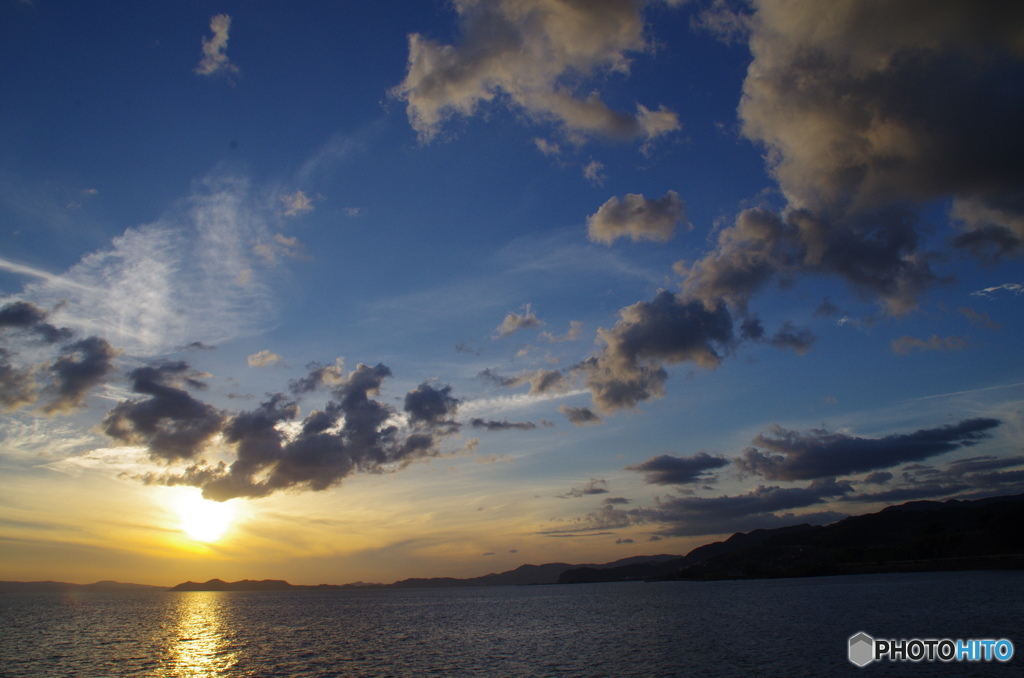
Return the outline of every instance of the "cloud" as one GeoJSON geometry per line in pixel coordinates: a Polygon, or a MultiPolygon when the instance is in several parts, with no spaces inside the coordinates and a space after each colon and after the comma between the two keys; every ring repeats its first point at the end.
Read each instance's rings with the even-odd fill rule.
{"type": "Polygon", "coordinates": [[[85,397],[92,388],[102,383],[107,374],[114,370],[113,359],[119,354],[106,340],[95,336],[91,336],[72,343],[64,348],[61,354],[48,369],[53,381],[44,389],[44,396],[48,397],[48,402],[43,406],[43,411],[49,414],[60,412],[67,412],[82,406],[85,397]]]}
{"type": "Polygon", "coordinates": [[[788,348],[794,350],[797,354],[802,355],[808,352],[812,347],[816,339],[813,333],[804,328],[797,328],[790,321],[786,321],[783,325],[767,342],[778,348],[788,348]]]}
{"type": "Polygon", "coordinates": [[[604,494],[608,493],[607,482],[605,479],[596,479],[592,478],[581,488],[574,487],[564,494],[556,496],[559,498],[580,498],[589,495],[604,494]]]}
{"type": "Polygon", "coordinates": [[[889,484],[889,489],[872,493],[864,493],[843,497],[844,501],[864,503],[873,502],[891,503],[916,499],[935,498],[957,495],[964,498],[991,496],[995,494],[1018,494],[1024,491],[1024,456],[1000,457],[987,455],[955,460],[942,468],[916,464],[905,466],[897,480],[889,473],[870,474],[864,481],[889,484]],[[873,476],[883,476],[879,480],[873,476]]]}
{"type": "Polygon", "coordinates": [[[676,272],[684,277],[683,289],[687,296],[713,303],[723,300],[738,309],[745,309],[751,297],[772,282],[787,282],[798,274],[826,273],[842,277],[862,296],[879,300],[890,313],[899,315],[915,309],[920,293],[941,279],[930,268],[929,259],[917,251],[918,240],[915,217],[903,207],[896,206],[865,213],[848,214],[837,221],[831,221],[805,209],[788,209],[781,215],[761,207],[741,211],[733,225],[721,230],[715,250],[693,264],[682,261],[676,264],[676,272]]]}
{"type": "Polygon", "coordinates": [[[239,68],[230,62],[226,53],[229,31],[231,23],[231,17],[225,14],[219,14],[212,17],[210,23],[210,29],[213,34],[210,38],[202,38],[202,59],[194,70],[197,74],[211,76],[218,73],[238,74],[239,68]]]}
{"type": "Polygon", "coordinates": [[[247,358],[247,362],[250,367],[262,368],[281,363],[281,357],[278,355],[266,349],[250,355],[247,358]]]}
{"type": "Polygon", "coordinates": [[[212,438],[219,432],[224,421],[224,414],[215,408],[194,398],[185,388],[202,388],[206,385],[200,379],[208,375],[194,371],[184,361],[173,361],[138,368],[129,373],[133,393],[149,397],[123,401],[109,411],[102,421],[101,428],[108,436],[124,444],[146,447],[151,458],[170,462],[196,458],[212,438]]]}
{"type": "Polygon", "coordinates": [[[548,332],[542,332],[540,337],[550,343],[560,343],[568,341],[574,341],[578,338],[583,326],[583,322],[572,320],[569,329],[565,335],[556,336],[548,332]]]}
{"type": "Polygon", "coordinates": [[[13,301],[0,307],[0,334],[9,345],[20,339],[33,357],[16,361],[17,352],[0,346],[0,409],[11,410],[36,403],[38,399],[43,398],[42,412],[46,414],[67,413],[82,406],[89,391],[102,382],[105,376],[114,370],[113,360],[119,353],[104,339],[94,336],[72,341],[74,334],[69,328],[59,328],[48,322],[48,313],[31,302],[13,301]],[[42,358],[41,353],[48,353],[51,359],[35,362],[42,358]],[[56,349],[53,345],[69,341],[56,349]],[[41,379],[44,385],[38,384],[37,379],[41,379]]]}
{"type": "Polygon", "coordinates": [[[11,329],[24,331],[36,335],[46,343],[55,343],[71,339],[72,333],[68,328],[58,328],[47,322],[48,313],[31,302],[19,301],[13,301],[0,307],[0,331],[11,329]]]}
{"type": "Polygon", "coordinates": [[[304,377],[289,381],[289,390],[294,394],[299,395],[313,392],[324,387],[330,388],[339,385],[344,379],[344,361],[339,357],[333,364],[323,365],[315,361],[306,365],[307,373],[304,377]]]}
{"type": "Polygon", "coordinates": [[[566,417],[568,421],[577,426],[582,426],[590,424],[597,424],[602,422],[601,418],[589,408],[585,407],[575,407],[562,404],[558,410],[566,417]]]}
{"type": "Polygon", "coordinates": [[[809,507],[829,499],[841,497],[853,491],[849,482],[829,480],[816,480],[806,487],[783,488],[776,486],[760,486],[744,494],[713,497],[675,497],[661,501],[652,509],[645,510],[639,515],[645,521],[662,523],[668,525],[662,531],[663,535],[683,536],[726,533],[749,529],[753,526],[773,527],[807,521],[806,517],[778,516],[778,512],[809,507]]]}
{"type": "Polygon", "coordinates": [[[37,385],[30,369],[20,368],[12,364],[10,351],[0,347],[0,407],[5,411],[14,410],[26,405],[34,403],[37,397],[37,385]]]}
{"type": "Polygon", "coordinates": [[[536,424],[532,422],[510,422],[507,420],[498,421],[494,420],[487,420],[480,418],[473,418],[470,422],[471,427],[477,429],[485,429],[489,431],[522,430],[532,430],[537,428],[536,424]]]}
{"type": "Polygon", "coordinates": [[[704,451],[689,457],[682,457],[670,455],[662,455],[651,458],[644,462],[626,467],[627,470],[645,473],[644,482],[648,484],[667,485],[679,485],[699,483],[705,483],[713,478],[708,472],[728,465],[732,463],[729,459],[710,455],[704,451]]]}
{"type": "Polygon", "coordinates": [[[595,186],[602,186],[608,177],[601,171],[606,167],[603,164],[595,160],[590,162],[584,166],[583,171],[584,178],[590,183],[595,186]]]}
{"type": "Polygon", "coordinates": [[[296,216],[313,211],[314,208],[311,200],[302,190],[296,190],[295,193],[282,196],[281,200],[286,208],[284,214],[286,216],[296,216]]]}
{"type": "Polygon", "coordinates": [[[825,297],[820,305],[819,305],[814,312],[814,316],[827,317],[839,314],[839,307],[832,302],[829,297],[825,297]]]}
{"type": "Polygon", "coordinates": [[[54,309],[49,316],[52,322],[85,335],[98,335],[135,356],[153,356],[172,352],[192,342],[215,344],[260,332],[270,326],[274,315],[274,295],[267,270],[252,254],[252,244],[268,237],[262,212],[254,205],[248,181],[224,176],[197,182],[191,195],[153,223],[128,229],[108,247],[87,255],[63,274],[57,275],[17,265],[3,266],[36,279],[26,285],[20,297],[41,307],[54,309]]]}
{"type": "MultiPolygon", "coordinates": [[[[383,473],[401,468],[415,460],[441,454],[439,444],[444,437],[454,432],[447,417],[453,414],[458,401],[450,395],[449,388],[423,384],[405,395],[405,412],[412,428],[402,431],[395,410],[377,398],[392,370],[382,364],[371,367],[361,363],[349,374],[314,364],[304,383],[326,385],[324,374],[331,374],[331,397],[322,409],[313,410],[300,422],[294,423],[300,412],[296,401],[281,393],[273,394],[255,409],[228,416],[220,415],[211,430],[203,429],[205,439],[219,431],[226,447],[235,453],[232,463],[210,464],[199,458],[182,472],[143,475],[144,482],[201,487],[205,498],[222,501],[237,497],[261,497],[286,489],[321,491],[334,486],[353,473],[383,473]]],[[[463,449],[474,449],[477,440],[471,438],[463,449]]],[[[153,438],[137,441],[148,444],[153,455],[153,438]]],[[[164,421],[161,428],[165,431],[172,422],[164,421]]],[[[194,459],[195,453],[176,457],[194,459]]]]}
{"type": "Polygon", "coordinates": [[[994,331],[998,331],[1002,326],[992,320],[988,313],[975,311],[974,309],[967,307],[958,307],[956,311],[972,322],[985,327],[987,329],[994,331]]]}
{"type": "Polygon", "coordinates": [[[515,377],[507,378],[498,377],[491,371],[492,378],[501,386],[513,387],[528,383],[530,384],[529,395],[542,395],[554,393],[567,393],[572,385],[572,376],[561,370],[553,370],[539,369],[534,371],[526,372],[515,377]]]}
{"type": "Polygon", "coordinates": [[[587,218],[588,236],[591,240],[611,245],[616,238],[627,237],[636,242],[643,240],[666,242],[673,237],[676,224],[686,221],[685,205],[676,192],[669,191],[660,199],[649,199],[639,194],[626,194],[621,201],[616,197],[612,197],[601,206],[597,212],[587,218]]]}
{"type": "Polygon", "coordinates": [[[769,480],[811,480],[885,469],[913,461],[918,461],[973,445],[991,436],[989,431],[1002,424],[999,420],[987,418],[964,419],[957,424],[929,429],[923,429],[907,434],[893,434],[879,438],[863,438],[842,433],[834,433],[824,429],[813,429],[803,432],[786,429],[776,425],[753,440],[754,446],[746,449],[736,463],[740,472],[761,476],[769,480]]]}
{"type": "Polygon", "coordinates": [[[523,329],[534,329],[544,326],[544,322],[539,320],[532,310],[530,304],[525,304],[523,314],[512,312],[508,313],[496,330],[498,333],[497,338],[509,336],[523,329]]]}
{"type": "Polygon", "coordinates": [[[866,3],[847,0],[823,6],[813,3],[795,5],[777,0],[761,0],[751,21],[750,47],[755,57],[749,68],[739,109],[745,135],[769,148],[773,173],[792,204],[812,209],[843,204],[856,208],[907,199],[925,200],[952,194],[964,199],[989,200],[1016,195],[1022,175],[1021,139],[1005,133],[1022,112],[1023,101],[1000,84],[1021,77],[1024,52],[1019,38],[1024,12],[1012,4],[995,9],[950,0],[922,7],[914,4],[866,3]]]}
{"type": "Polygon", "coordinates": [[[934,334],[927,340],[921,339],[909,336],[905,336],[892,340],[891,344],[891,348],[894,353],[904,355],[916,350],[921,351],[961,350],[967,345],[967,341],[961,337],[949,336],[943,339],[934,334]]]}
{"type": "Polygon", "coordinates": [[[451,395],[452,387],[448,385],[436,387],[428,383],[424,383],[407,393],[404,400],[404,409],[408,413],[410,424],[417,425],[435,426],[452,423],[449,419],[455,415],[460,401],[451,395]]]}
{"type": "Polygon", "coordinates": [[[971,293],[972,296],[987,297],[991,297],[994,293],[1002,291],[1010,292],[1015,296],[1019,296],[1024,293],[1024,284],[1016,283],[1005,283],[1001,285],[985,288],[971,293]]]}
{"type": "Polygon", "coordinates": [[[547,156],[557,156],[562,152],[559,144],[538,137],[533,140],[536,147],[541,153],[547,156]]]}
{"type": "Polygon", "coordinates": [[[694,264],[680,267],[686,292],[711,304],[722,299],[742,309],[752,294],[772,281],[785,282],[797,274],[824,273],[841,277],[865,297],[880,301],[889,313],[900,315],[915,308],[924,290],[943,280],[930,269],[934,255],[921,249],[919,208],[931,200],[953,200],[952,218],[965,231],[953,244],[996,258],[1024,252],[1024,136],[1007,133],[1024,114],[1024,101],[1002,84],[1024,78],[1024,52],[1018,37],[1024,24],[1024,10],[1005,5],[997,11],[951,0],[929,5],[926,12],[916,4],[843,1],[826,4],[758,0],[752,14],[730,18],[731,36],[748,35],[752,57],[739,107],[743,135],[764,146],[770,169],[788,206],[778,214],[757,208],[741,213],[734,224],[720,232],[716,249],[694,264]]]}
{"type": "Polygon", "coordinates": [[[455,45],[445,45],[413,32],[409,37],[408,71],[403,82],[392,90],[392,95],[406,101],[409,121],[424,142],[435,137],[450,117],[474,115],[483,103],[503,104],[527,114],[537,121],[555,123],[570,139],[597,136],[625,139],[638,138],[648,142],[680,128],[676,114],[662,106],[654,111],[638,103],[633,114],[611,110],[596,91],[575,97],[592,77],[608,73],[628,74],[630,54],[648,50],[640,4],[632,0],[604,0],[586,3],[567,0],[474,0],[455,3],[463,39],[455,45]]]}
{"type": "Polygon", "coordinates": [[[724,305],[709,308],[699,301],[687,300],[662,290],[651,303],[642,301],[620,310],[620,319],[611,330],[598,329],[598,337],[605,345],[598,355],[588,359],[580,367],[596,407],[603,412],[635,407],[640,401],[662,396],[667,375],[662,365],[689,362],[710,369],[718,366],[724,354],[730,352],[735,344],[731,314],[724,305]]]}
{"type": "Polygon", "coordinates": [[[760,528],[778,527],[805,522],[825,524],[847,516],[836,512],[820,512],[797,515],[788,512],[846,496],[854,490],[849,482],[830,479],[815,480],[805,487],[760,486],[744,494],[712,497],[676,496],[657,500],[653,507],[624,510],[608,505],[586,515],[581,522],[584,530],[601,530],[618,529],[641,524],[658,524],[662,526],[658,533],[663,536],[693,536],[723,534],[760,528]]]}
{"type": "Polygon", "coordinates": [[[952,242],[956,246],[967,250],[982,260],[997,261],[1005,257],[1014,257],[1024,252],[1024,208],[1022,197],[1018,194],[1009,199],[1005,207],[994,205],[978,199],[956,199],[949,215],[965,232],[954,238],[952,242]]]}

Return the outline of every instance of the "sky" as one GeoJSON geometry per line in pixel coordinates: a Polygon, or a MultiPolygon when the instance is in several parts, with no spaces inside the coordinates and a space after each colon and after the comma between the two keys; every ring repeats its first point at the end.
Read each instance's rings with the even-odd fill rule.
{"type": "Polygon", "coordinates": [[[644,554],[680,553],[740,531],[802,523],[823,524],[904,502],[1024,493],[1024,131],[1024,6],[1008,3],[751,0],[436,0],[339,3],[0,0],[0,580],[89,582],[105,579],[164,585],[190,580],[284,579],[301,584],[393,581],[413,576],[475,576],[543,562],[598,563],[644,554]]]}

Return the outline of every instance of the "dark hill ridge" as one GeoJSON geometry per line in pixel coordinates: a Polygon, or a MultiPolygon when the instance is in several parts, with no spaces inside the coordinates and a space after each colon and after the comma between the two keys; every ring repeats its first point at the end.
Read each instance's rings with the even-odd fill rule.
{"type": "Polygon", "coordinates": [[[302,590],[324,590],[364,588],[428,588],[556,584],[563,571],[583,567],[595,569],[611,568],[639,564],[653,564],[678,560],[680,556],[670,555],[630,557],[602,565],[575,565],[564,563],[551,563],[540,565],[523,565],[513,570],[464,579],[446,577],[436,578],[410,578],[390,584],[357,584],[335,585],[321,584],[316,586],[294,585],[282,580],[274,580],[226,582],[219,579],[213,579],[203,583],[185,582],[172,587],[169,591],[279,591],[302,590]]]}
{"type": "Polygon", "coordinates": [[[91,584],[78,584],[50,581],[23,582],[5,581],[0,581],[0,593],[65,593],[88,592],[148,591],[156,591],[165,590],[165,587],[107,581],[101,581],[91,584]]]}
{"type": "Polygon", "coordinates": [[[585,568],[566,571],[558,581],[572,583],[642,579],[677,579],[700,580],[814,576],[841,574],[978,569],[1024,569],[1024,495],[973,500],[919,501],[889,507],[873,514],[851,517],[827,526],[802,525],[736,534],[727,540],[702,546],[679,560],[651,566],[618,567],[596,572],[585,568]]]}

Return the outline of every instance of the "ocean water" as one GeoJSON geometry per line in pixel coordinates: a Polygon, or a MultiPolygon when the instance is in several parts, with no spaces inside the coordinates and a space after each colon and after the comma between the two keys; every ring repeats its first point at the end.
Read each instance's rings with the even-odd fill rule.
{"type": "Polygon", "coordinates": [[[0,595],[0,677],[152,677],[260,676],[331,677],[536,677],[815,676],[1024,676],[1024,572],[962,572],[854,576],[758,581],[635,583],[491,588],[309,592],[175,592],[0,595]],[[847,639],[860,630],[878,638],[1007,638],[1015,643],[1015,657],[1009,663],[874,663],[859,669],[847,660],[847,639]]]}

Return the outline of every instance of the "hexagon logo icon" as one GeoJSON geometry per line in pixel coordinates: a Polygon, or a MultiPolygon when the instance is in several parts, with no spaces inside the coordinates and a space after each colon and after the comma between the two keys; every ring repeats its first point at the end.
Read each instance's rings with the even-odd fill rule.
{"type": "Polygon", "coordinates": [[[862,631],[849,638],[848,655],[849,660],[858,667],[862,667],[873,661],[874,657],[874,639],[862,631]]]}

